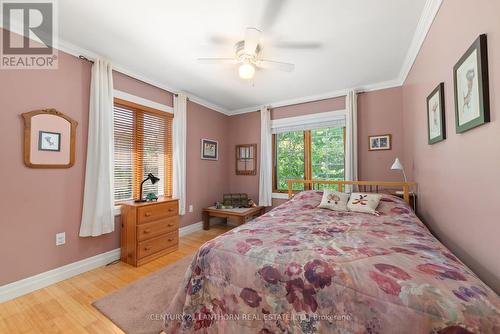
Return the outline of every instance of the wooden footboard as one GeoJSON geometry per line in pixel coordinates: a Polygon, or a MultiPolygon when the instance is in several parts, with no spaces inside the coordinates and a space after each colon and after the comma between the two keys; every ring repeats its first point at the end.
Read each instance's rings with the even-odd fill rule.
{"type": "Polygon", "coordinates": [[[400,182],[378,181],[356,181],[334,180],[302,180],[287,180],[288,186],[288,198],[292,198],[294,193],[293,188],[293,184],[304,184],[304,189],[315,189],[315,185],[317,186],[321,184],[334,185],[338,186],[338,191],[343,192],[346,188],[346,186],[352,186],[356,187],[363,192],[373,192],[378,193],[385,189],[401,189],[403,193],[403,199],[410,205],[410,189],[417,186],[417,183],[413,182],[400,182]]]}

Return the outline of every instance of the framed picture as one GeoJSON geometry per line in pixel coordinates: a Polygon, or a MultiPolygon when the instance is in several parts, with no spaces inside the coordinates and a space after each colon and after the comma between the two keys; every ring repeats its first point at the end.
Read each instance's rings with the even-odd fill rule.
{"type": "Polygon", "coordinates": [[[431,93],[427,98],[427,108],[428,130],[428,145],[433,144],[442,141],[446,139],[445,122],[444,90],[444,83],[440,83],[431,93]]]}
{"type": "Polygon", "coordinates": [[[61,147],[61,133],[50,132],[44,131],[39,131],[38,150],[43,151],[52,151],[59,152],[61,147]]]}
{"type": "Polygon", "coordinates": [[[218,160],[218,142],[214,140],[205,139],[201,139],[201,159],[206,160],[218,160]]]}
{"type": "Polygon", "coordinates": [[[456,130],[457,133],[462,133],[490,121],[489,89],[488,70],[487,47],[487,37],[483,34],[474,42],[454,67],[454,83],[456,130]]]}
{"type": "Polygon", "coordinates": [[[74,165],[76,152],[75,148],[76,142],[76,130],[78,123],[68,116],[54,109],[42,109],[21,114],[24,121],[24,162],[27,167],[34,168],[69,168],[74,165]]]}
{"type": "Polygon", "coordinates": [[[391,134],[384,134],[386,135],[381,135],[369,136],[369,151],[391,150],[392,146],[391,141],[391,134]]]}

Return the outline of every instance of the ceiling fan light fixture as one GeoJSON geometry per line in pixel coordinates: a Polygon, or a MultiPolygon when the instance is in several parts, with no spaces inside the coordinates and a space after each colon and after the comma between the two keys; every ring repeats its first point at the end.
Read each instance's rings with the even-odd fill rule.
{"type": "Polygon", "coordinates": [[[239,76],[243,79],[248,80],[253,78],[255,73],[255,67],[250,63],[244,63],[240,65],[238,72],[239,72],[239,76]]]}

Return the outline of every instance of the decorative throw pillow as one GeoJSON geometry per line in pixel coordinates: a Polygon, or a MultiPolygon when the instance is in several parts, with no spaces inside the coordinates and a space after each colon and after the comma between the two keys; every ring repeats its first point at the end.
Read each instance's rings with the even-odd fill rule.
{"type": "Polygon", "coordinates": [[[377,214],[376,210],[379,204],[380,200],[382,196],[378,194],[356,193],[352,193],[350,197],[349,201],[347,205],[349,211],[367,213],[373,214],[377,214]]]}
{"type": "Polygon", "coordinates": [[[350,195],[345,193],[324,189],[323,194],[322,201],[318,207],[338,211],[348,211],[347,204],[349,200],[350,195]]]}

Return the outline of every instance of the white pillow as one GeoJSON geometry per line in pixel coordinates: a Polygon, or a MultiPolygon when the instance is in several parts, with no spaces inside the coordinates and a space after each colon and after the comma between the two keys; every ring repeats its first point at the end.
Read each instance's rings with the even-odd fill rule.
{"type": "Polygon", "coordinates": [[[350,197],[349,201],[347,205],[349,211],[367,213],[373,214],[377,214],[376,210],[379,204],[380,200],[382,196],[378,194],[356,193],[352,193],[350,197]]]}
{"type": "Polygon", "coordinates": [[[349,200],[349,194],[339,192],[331,190],[325,189],[323,193],[322,201],[318,207],[338,211],[348,211],[347,204],[349,200]]]}

